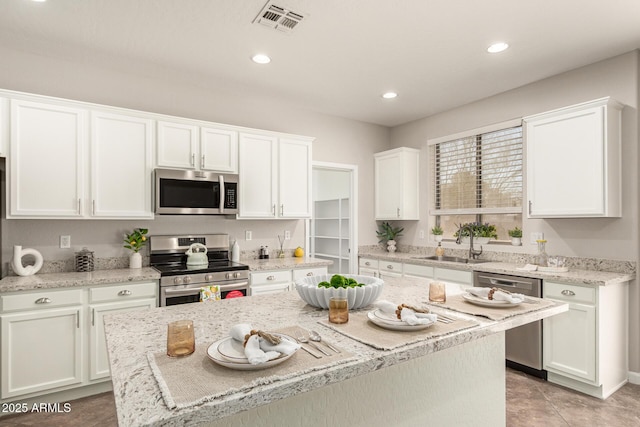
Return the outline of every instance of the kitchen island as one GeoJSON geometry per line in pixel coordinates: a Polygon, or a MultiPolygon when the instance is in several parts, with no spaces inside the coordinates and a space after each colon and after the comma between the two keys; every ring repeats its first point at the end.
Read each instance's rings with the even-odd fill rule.
{"type": "MultiPolygon", "coordinates": [[[[116,406],[120,425],[132,426],[153,425],[209,425],[220,426],[243,425],[395,425],[475,425],[499,426],[505,424],[504,330],[567,311],[567,304],[553,304],[537,310],[496,321],[435,308],[448,316],[467,321],[465,329],[426,339],[414,340],[387,350],[374,347],[319,323],[327,318],[327,311],[312,307],[303,302],[295,292],[221,301],[213,303],[181,305],[143,312],[105,316],[105,326],[116,406]],[[200,358],[204,376],[207,365],[213,363],[201,352],[212,343],[228,335],[229,328],[236,323],[249,322],[256,328],[272,331],[293,326],[319,331],[325,339],[343,351],[342,359],[332,363],[332,356],[323,356],[322,365],[297,375],[255,382],[251,387],[229,392],[212,399],[202,399],[196,404],[168,408],[166,387],[161,388],[150,362],[166,350],[166,323],[185,318],[194,320],[197,351],[191,357],[200,358]]],[[[382,298],[395,302],[420,303],[428,299],[423,280],[404,279],[386,279],[382,298]]],[[[359,314],[354,311],[350,323],[356,322],[359,314]]],[[[306,353],[300,352],[284,364],[306,353]]],[[[269,370],[259,371],[269,378],[269,370]]]]}

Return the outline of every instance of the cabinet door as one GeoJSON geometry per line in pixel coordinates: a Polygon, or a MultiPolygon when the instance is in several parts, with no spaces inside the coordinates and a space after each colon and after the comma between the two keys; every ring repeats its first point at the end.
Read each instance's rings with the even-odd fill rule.
{"type": "Polygon", "coordinates": [[[86,114],[84,110],[50,104],[11,100],[11,126],[9,168],[9,193],[10,217],[80,217],[82,213],[81,205],[83,194],[83,149],[86,143],[86,114]]]}
{"type": "Polygon", "coordinates": [[[239,192],[240,196],[238,218],[276,218],[276,186],[275,167],[276,163],[277,137],[247,134],[241,134],[239,141],[239,192]]]}
{"type": "Polygon", "coordinates": [[[595,306],[580,304],[569,304],[569,311],[547,318],[543,320],[543,362],[545,370],[566,374],[578,379],[583,379],[595,384],[597,379],[596,370],[596,310],[595,306]]]}
{"type": "Polygon", "coordinates": [[[289,139],[280,139],[279,144],[278,178],[279,186],[279,217],[284,218],[311,218],[311,173],[312,169],[311,162],[311,142],[289,139]]]}
{"type": "Polygon", "coordinates": [[[99,112],[93,112],[92,117],[91,168],[92,185],[91,216],[101,218],[153,218],[151,189],[152,171],[151,161],[152,121],[136,117],[99,112]]]}
{"type": "Polygon", "coordinates": [[[89,380],[95,380],[103,378],[108,378],[110,374],[109,362],[104,329],[104,315],[122,313],[142,310],[156,307],[156,298],[146,298],[132,301],[104,304],[90,305],[91,323],[89,361],[89,380]]]}
{"type": "Polygon", "coordinates": [[[0,98],[0,157],[7,157],[8,146],[9,142],[10,133],[9,104],[9,99],[5,98],[0,98]]]}
{"type": "Polygon", "coordinates": [[[210,170],[231,173],[237,173],[238,169],[238,133],[234,131],[204,127],[201,130],[200,155],[200,163],[199,167],[203,170],[210,170]]]}
{"type": "Polygon", "coordinates": [[[0,316],[1,330],[1,397],[4,399],[35,392],[49,390],[82,382],[83,363],[82,358],[83,336],[81,326],[83,322],[82,309],[78,307],[62,308],[23,312],[0,316]]]}
{"type": "Polygon", "coordinates": [[[156,146],[157,154],[157,166],[164,167],[190,169],[196,168],[196,153],[199,137],[199,127],[185,124],[160,121],[157,124],[157,142],[156,146]]]}
{"type": "Polygon", "coordinates": [[[401,160],[398,154],[375,157],[375,215],[376,219],[398,219],[400,215],[401,174],[401,160]]]}
{"type": "Polygon", "coordinates": [[[263,285],[251,288],[251,296],[264,295],[284,292],[288,292],[290,289],[290,284],[286,283],[281,283],[279,284],[267,285],[263,285]]]}

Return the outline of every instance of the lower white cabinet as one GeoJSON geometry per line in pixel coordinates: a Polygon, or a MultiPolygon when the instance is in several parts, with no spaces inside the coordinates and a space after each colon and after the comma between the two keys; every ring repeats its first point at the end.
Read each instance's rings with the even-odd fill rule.
{"type": "Polygon", "coordinates": [[[148,282],[106,285],[90,288],[70,288],[6,293],[0,296],[0,398],[3,402],[33,397],[84,386],[108,380],[109,371],[102,317],[107,314],[156,307],[158,283],[154,281],[148,282]]]}
{"type": "Polygon", "coordinates": [[[294,287],[296,281],[303,278],[324,275],[328,275],[328,267],[316,267],[314,268],[307,268],[295,269],[292,271],[293,281],[294,287]]]}
{"type": "Polygon", "coordinates": [[[291,270],[275,270],[273,271],[250,272],[250,278],[251,296],[277,293],[291,290],[292,280],[292,274],[291,270]]]}
{"type": "Polygon", "coordinates": [[[628,372],[628,283],[603,286],[595,286],[576,284],[565,284],[544,280],[543,289],[544,298],[569,304],[569,311],[543,320],[543,364],[549,375],[549,381],[604,399],[627,382],[628,372]]]}

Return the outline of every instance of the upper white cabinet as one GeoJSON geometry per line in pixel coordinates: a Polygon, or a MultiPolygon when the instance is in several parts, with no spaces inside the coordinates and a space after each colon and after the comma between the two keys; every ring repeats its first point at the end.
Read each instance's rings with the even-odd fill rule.
{"type": "Polygon", "coordinates": [[[157,166],[163,167],[215,171],[230,173],[238,173],[238,131],[206,126],[200,126],[196,124],[162,121],[157,122],[157,166]]]}
{"type": "Polygon", "coordinates": [[[93,112],[91,116],[91,217],[98,218],[153,218],[151,185],[153,124],[152,120],[132,116],[102,112],[93,112]]]}
{"type": "Polygon", "coordinates": [[[9,166],[9,204],[8,217],[60,217],[73,218],[82,216],[82,204],[85,197],[84,179],[85,167],[84,155],[88,140],[86,131],[87,123],[87,110],[62,105],[16,100],[11,100],[11,128],[9,166]]]}
{"type": "Polygon", "coordinates": [[[621,111],[623,106],[608,97],[596,100],[524,118],[526,135],[528,216],[532,218],[592,217],[621,217],[621,111]]]}
{"type": "Polygon", "coordinates": [[[402,147],[375,154],[375,220],[419,220],[419,150],[402,147]]]}
{"type": "Polygon", "coordinates": [[[0,97],[0,157],[6,157],[7,153],[10,136],[9,133],[10,126],[9,119],[9,99],[0,97]]]}
{"type": "Polygon", "coordinates": [[[274,135],[265,135],[241,133],[239,139],[239,167],[240,197],[238,218],[311,218],[311,140],[302,138],[298,139],[288,137],[279,138],[274,135]]]}

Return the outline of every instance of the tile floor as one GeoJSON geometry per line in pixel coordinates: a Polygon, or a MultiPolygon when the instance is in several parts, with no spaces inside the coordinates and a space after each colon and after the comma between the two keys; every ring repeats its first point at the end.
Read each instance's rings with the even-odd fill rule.
{"type": "MultiPolygon", "coordinates": [[[[507,411],[506,418],[508,427],[623,427],[640,425],[640,385],[627,384],[612,396],[604,401],[581,394],[527,375],[518,371],[507,369],[507,411]]],[[[0,418],[0,425],[7,427],[45,426],[50,427],[106,427],[117,426],[113,395],[109,392],[81,399],[71,402],[72,411],[67,414],[49,414],[37,413],[4,417],[0,418]]]]}

